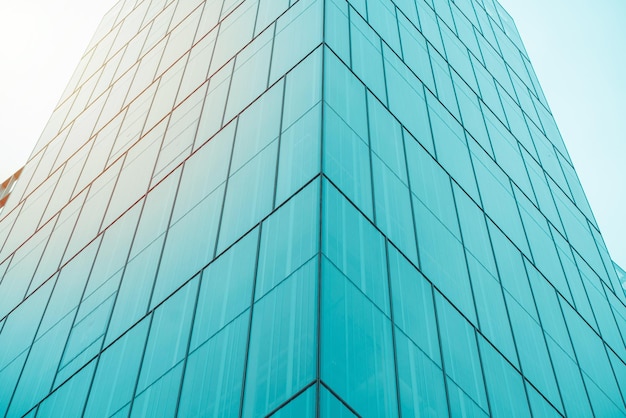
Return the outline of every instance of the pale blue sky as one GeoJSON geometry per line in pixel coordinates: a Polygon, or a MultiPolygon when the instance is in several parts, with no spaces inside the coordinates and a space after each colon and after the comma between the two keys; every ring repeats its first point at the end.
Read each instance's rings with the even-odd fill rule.
{"type": "MultiPolygon", "coordinates": [[[[626,0],[501,0],[502,4],[514,18],[582,182],[612,256],[621,266],[626,266],[626,163],[626,76],[626,0]]],[[[0,140],[0,182],[24,164],[101,17],[116,2],[112,0],[87,1],[81,0],[35,0],[20,2],[0,0],[0,125],[2,129],[0,140]]]]}
{"type": "Polygon", "coordinates": [[[622,266],[626,265],[626,53],[626,0],[501,0],[500,4],[511,14],[515,21],[575,166],[613,259],[622,266]]]}

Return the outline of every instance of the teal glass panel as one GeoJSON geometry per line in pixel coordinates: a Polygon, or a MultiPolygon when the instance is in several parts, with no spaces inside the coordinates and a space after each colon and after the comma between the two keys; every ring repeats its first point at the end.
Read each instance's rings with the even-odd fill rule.
{"type": "Polygon", "coordinates": [[[412,223],[412,217],[411,196],[408,188],[377,156],[372,155],[372,168],[374,183],[375,211],[377,224],[384,234],[406,254],[417,265],[417,251],[415,235],[412,223]]]}
{"type": "Polygon", "coordinates": [[[109,323],[106,338],[107,344],[113,341],[133,324],[142,318],[147,312],[151,293],[163,245],[164,235],[156,239],[142,251],[129,261],[124,272],[124,276],[120,285],[109,323]]]}
{"type": "MultiPolygon", "coordinates": [[[[143,203],[142,212],[133,241],[130,254],[131,259],[136,256],[165,232],[168,226],[172,209],[174,199],[180,178],[180,170],[169,175],[149,192],[143,203]]],[[[181,197],[181,188],[178,192],[181,197]]]]}
{"type": "Polygon", "coordinates": [[[441,359],[436,321],[432,286],[418,270],[401,254],[390,244],[388,248],[389,260],[389,271],[391,284],[394,319],[396,326],[404,332],[409,340],[423,351],[432,361],[441,367],[441,359]]]}
{"type": "Polygon", "coordinates": [[[89,386],[92,378],[95,365],[95,362],[92,362],[75,375],[50,396],[41,403],[38,409],[37,414],[42,417],[58,417],[62,416],[66,417],[81,416],[88,393],[89,386]]]}
{"type": "Polygon", "coordinates": [[[461,242],[417,197],[413,198],[414,217],[419,248],[421,270],[427,278],[451,300],[472,322],[476,322],[476,316],[472,292],[464,250],[461,242]]]}
{"type": "Polygon", "coordinates": [[[391,113],[373,95],[368,94],[367,98],[368,108],[368,116],[370,135],[371,149],[384,163],[403,183],[407,184],[407,170],[404,149],[404,143],[401,126],[391,113]]]}
{"type": "Polygon", "coordinates": [[[443,371],[400,330],[395,330],[397,355],[400,404],[403,416],[413,416],[435,418],[448,416],[448,410],[443,371]]]}
{"type": "Polygon", "coordinates": [[[150,322],[146,319],[138,324],[101,354],[95,374],[84,414],[88,416],[99,415],[111,415],[131,400],[138,374],[150,322]]]}
{"type": "Polygon", "coordinates": [[[567,416],[577,416],[579,417],[592,416],[593,414],[581,372],[576,361],[561,348],[552,340],[548,338],[547,342],[562,396],[564,407],[564,411],[567,416]]]}
{"type": "Polygon", "coordinates": [[[10,407],[7,412],[7,416],[21,416],[46,395],[52,384],[56,370],[46,365],[58,365],[72,323],[73,315],[66,316],[44,333],[38,336],[33,343],[28,353],[28,357],[20,375],[19,381],[12,395],[6,394],[11,397],[10,407]]]}
{"type": "Polygon", "coordinates": [[[484,366],[485,379],[489,398],[490,409],[493,417],[531,417],[531,413],[526,396],[523,379],[516,369],[508,362],[487,342],[483,339],[479,338],[480,351],[484,366]]]}
{"type": "Polygon", "coordinates": [[[161,376],[147,388],[140,393],[138,389],[138,394],[133,402],[130,417],[167,416],[175,416],[176,405],[179,393],[183,367],[181,362],[166,373],[161,376]]]}
{"type": "Polygon", "coordinates": [[[461,417],[465,416],[469,417],[486,418],[490,415],[482,408],[463,390],[451,379],[447,377],[446,380],[448,392],[450,408],[450,416],[455,417],[461,417]]]}
{"type": "Polygon", "coordinates": [[[322,104],[318,104],[282,132],[280,142],[279,157],[280,155],[276,184],[275,206],[280,205],[308,181],[321,171],[320,163],[321,159],[321,122],[322,104]]]}
{"type": "Polygon", "coordinates": [[[473,166],[463,128],[459,122],[435,99],[430,95],[428,95],[428,101],[430,118],[437,159],[439,162],[461,186],[475,201],[479,201],[473,166]]]}
{"type": "Polygon", "coordinates": [[[435,91],[435,87],[427,44],[427,40],[412,24],[418,20],[409,23],[403,15],[398,14],[400,36],[402,45],[404,61],[419,78],[431,91],[435,91]]]}
{"type": "Polygon", "coordinates": [[[394,114],[403,125],[422,145],[432,153],[434,149],[433,147],[427,108],[426,105],[423,85],[419,80],[394,53],[388,50],[384,50],[384,60],[389,106],[390,111],[394,114]]]}
{"type": "Polygon", "coordinates": [[[322,250],[332,264],[338,269],[374,303],[386,314],[389,315],[389,292],[387,276],[385,241],[383,237],[368,220],[363,217],[333,186],[324,181],[322,223],[322,250]]]}
{"type": "MultiPolygon", "coordinates": [[[[526,388],[528,395],[529,402],[533,416],[551,418],[557,418],[562,416],[536,389],[529,384],[526,384],[526,388]]],[[[583,416],[582,414],[577,416],[583,416]]]]}
{"type": "MultiPolygon", "coordinates": [[[[350,13],[350,30],[349,37],[351,50],[351,67],[356,75],[381,101],[386,102],[385,74],[384,73],[381,43],[379,36],[368,24],[365,20],[355,13],[350,13]]],[[[373,0],[379,8],[386,11],[386,8],[380,5],[379,0],[373,0]]]]}
{"type": "Polygon", "coordinates": [[[303,116],[308,111],[321,100],[322,88],[322,61],[323,49],[320,47],[309,55],[286,75],[283,113],[282,114],[282,126],[283,132],[303,116]]]}
{"type": "Polygon", "coordinates": [[[318,259],[314,258],[282,283],[258,301],[254,306],[249,348],[243,409],[243,416],[250,417],[263,416],[279,406],[316,377],[317,348],[316,343],[317,273],[318,259]]]}
{"type": "MultiPolygon", "coordinates": [[[[411,191],[445,227],[459,239],[460,238],[458,222],[454,199],[451,187],[450,177],[436,161],[416,142],[406,138],[406,151],[411,191]]],[[[417,221],[418,226],[421,221],[417,221]]]]}
{"type": "Polygon", "coordinates": [[[257,224],[272,209],[275,183],[276,163],[278,147],[278,141],[274,141],[264,149],[238,171],[231,174],[227,184],[227,189],[223,209],[223,214],[221,222],[218,251],[222,251],[239,237],[257,224]]]}
{"type": "Polygon", "coordinates": [[[339,118],[354,131],[357,136],[363,140],[367,140],[368,136],[367,129],[367,120],[365,88],[361,82],[353,75],[347,67],[340,62],[334,54],[326,49],[324,53],[324,99],[334,110],[339,118]]]}
{"type": "Polygon", "coordinates": [[[473,258],[480,263],[481,267],[494,277],[498,275],[490,238],[484,213],[476,203],[453,182],[454,201],[456,204],[460,227],[464,245],[468,253],[468,259],[473,258]]]}
{"type": "Polygon", "coordinates": [[[311,418],[315,417],[316,405],[316,388],[314,384],[302,393],[271,415],[274,418],[289,418],[294,417],[311,418]]]}
{"type": "Polygon", "coordinates": [[[233,118],[252,101],[264,92],[268,84],[268,75],[270,67],[272,48],[272,30],[266,30],[256,38],[241,51],[237,55],[234,62],[234,68],[228,94],[224,116],[224,121],[229,121],[233,118]]]}
{"type": "Polygon", "coordinates": [[[119,281],[116,277],[90,295],[84,298],[73,322],[71,332],[65,344],[63,355],[59,364],[59,371],[55,380],[57,384],[63,381],[98,353],[102,345],[102,340],[105,333],[115,298],[119,281]]]}
{"type": "Polygon", "coordinates": [[[349,24],[349,2],[342,0],[327,0],[325,6],[325,13],[324,20],[325,24],[324,31],[324,41],[341,60],[350,65],[350,37],[349,33],[350,29],[349,24]]]}
{"type": "Polygon", "coordinates": [[[566,324],[561,310],[559,301],[561,297],[556,291],[535,268],[529,268],[529,279],[533,292],[542,327],[547,336],[551,338],[564,350],[572,357],[574,356],[566,324]]]}
{"type": "Polygon", "coordinates": [[[384,41],[393,48],[396,54],[400,55],[401,53],[400,43],[398,31],[397,16],[394,3],[383,0],[367,0],[368,21],[384,41]]]}
{"type": "Polygon", "coordinates": [[[289,9],[278,21],[276,25],[276,33],[274,43],[270,75],[270,83],[284,74],[322,42],[324,0],[305,0],[293,3],[289,9]]]}
{"type": "Polygon", "coordinates": [[[245,311],[190,355],[187,360],[186,370],[180,397],[178,415],[186,417],[209,416],[238,416],[243,378],[246,342],[248,337],[249,312],[245,311]]]}
{"type": "Polygon", "coordinates": [[[319,181],[314,181],[288,201],[263,223],[262,227],[255,293],[255,300],[259,299],[305,263],[319,251],[319,210],[320,188],[319,181]]]}
{"type": "Polygon", "coordinates": [[[166,239],[150,306],[154,307],[199,271],[213,258],[214,246],[218,228],[219,216],[224,193],[224,187],[220,186],[169,228],[166,239]]]}
{"type": "Polygon", "coordinates": [[[585,381],[590,400],[591,400],[592,407],[596,416],[604,416],[609,417],[623,415],[624,407],[624,403],[620,400],[613,400],[594,382],[585,375],[583,377],[585,381]]]}
{"type": "MultiPolygon", "coordinates": [[[[257,13],[255,33],[258,33],[266,28],[280,16],[289,6],[289,0],[281,0],[277,1],[267,0],[259,0],[259,8],[257,13]]],[[[218,2],[221,7],[222,0],[220,0],[218,2]]]]}
{"type": "Polygon", "coordinates": [[[507,302],[512,327],[519,354],[522,371],[528,380],[539,389],[550,402],[561,409],[561,400],[550,357],[547,349],[543,331],[538,323],[517,303],[509,298],[507,302]]]}
{"type": "Polygon", "coordinates": [[[234,144],[232,159],[230,167],[230,172],[235,173],[279,136],[283,95],[283,83],[278,83],[259,98],[239,116],[234,144]]]}
{"type": "Polygon", "coordinates": [[[507,359],[517,367],[518,366],[517,354],[503,292],[502,288],[499,282],[469,255],[468,259],[474,292],[476,307],[481,331],[486,338],[499,350],[505,355],[507,359]]]}
{"type": "Polygon", "coordinates": [[[199,204],[205,198],[217,189],[227,179],[228,166],[231,155],[235,130],[235,123],[231,123],[198,149],[194,153],[185,163],[176,198],[172,221],[175,222],[199,204]],[[212,175],[206,175],[209,169],[212,175]]]}
{"type": "Polygon", "coordinates": [[[538,318],[532,292],[529,283],[524,264],[524,259],[520,252],[506,236],[492,222],[488,221],[488,227],[492,241],[495,256],[502,286],[507,292],[511,296],[523,307],[526,312],[538,321],[538,318]]]}
{"type": "Polygon", "coordinates": [[[323,132],[324,153],[323,170],[330,180],[339,187],[346,196],[360,208],[368,217],[373,218],[371,174],[371,162],[368,144],[351,129],[331,107],[325,106],[323,110],[324,125],[323,132]]]}
{"type": "Polygon", "coordinates": [[[327,418],[353,418],[357,417],[347,406],[323,386],[320,389],[320,403],[319,407],[320,413],[320,417],[327,418]]]}
{"type": "MultiPolygon", "coordinates": [[[[446,374],[475,402],[482,408],[487,410],[487,403],[486,392],[481,369],[481,362],[476,339],[475,330],[467,320],[437,292],[435,297],[442,350],[442,356],[446,374]]],[[[451,415],[455,416],[453,410],[451,415]]]]}
{"type": "Polygon", "coordinates": [[[152,384],[186,356],[192,318],[194,313],[199,277],[197,277],[179,290],[156,309],[153,315],[150,329],[136,390],[138,394],[152,384]]]}
{"type": "MultiPolygon", "coordinates": [[[[94,261],[98,248],[99,241],[95,241],[67,264],[63,268],[58,277],[53,291],[47,304],[45,313],[39,326],[39,335],[48,330],[71,313],[75,314],[75,311],[78,307],[80,300],[87,285],[88,276],[79,273],[90,266],[94,261]]],[[[107,240],[110,246],[111,240],[107,240]]]]}
{"type": "Polygon", "coordinates": [[[253,282],[256,263],[258,243],[258,228],[245,236],[214,261],[203,271],[199,293],[190,346],[190,351],[194,350],[214,335],[249,307],[252,300],[253,282]]]}
{"type": "Polygon", "coordinates": [[[398,416],[397,406],[391,323],[383,313],[327,259],[322,257],[322,319],[321,350],[322,380],[327,384],[363,417],[398,416]],[[345,312],[353,313],[346,316],[345,312]]]}
{"type": "Polygon", "coordinates": [[[584,374],[587,374],[594,383],[600,387],[613,403],[618,404],[623,403],[621,396],[615,377],[605,350],[604,342],[600,338],[582,319],[569,305],[563,304],[564,314],[579,364],[584,374]]]}
{"type": "MultiPolygon", "coordinates": [[[[41,318],[53,287],[53,281],[49,281],[20,305],[5,319],[0,338],[0,382],[3,388],[15,388],[28,353],[29,347],[35,338],[41,318]]],[[[4,414],[9,406],[11,393],[0,397],[0,413],[4,414]]]]}

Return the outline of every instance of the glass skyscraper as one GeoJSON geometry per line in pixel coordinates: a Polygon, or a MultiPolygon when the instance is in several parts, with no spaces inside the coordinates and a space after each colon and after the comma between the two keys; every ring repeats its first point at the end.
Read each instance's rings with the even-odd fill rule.
{"type": "Polygon", "coordinates": [[[0,215],[0,417],[137,417],[141,416],[274,417],[617,417],[626,415],[626,297],[563,142],[511,17],[493,0],[122,0],[105,16],[0,215]]]}

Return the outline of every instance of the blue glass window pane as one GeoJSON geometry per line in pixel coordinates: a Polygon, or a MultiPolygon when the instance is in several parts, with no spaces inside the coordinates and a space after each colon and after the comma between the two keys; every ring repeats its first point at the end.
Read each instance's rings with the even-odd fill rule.
{"type": "Polygon", "coordinates": [[[311,418],[315,417],[316,405],[316,387],[313,385],[281,408],[270,416],[274,418],[289,418],[293,417],[306,418],[311,418]]]}
{"type": "Polygon", "coordinates": [[[333,186],[324,181],[323,212],[322,251],[334,265],[386,314],[389,314],[389,293],[388,289],[385,246],[385,241],[383,237],[366,218],[361,215],[333,186]]]}
{"type": "Polygon", "coordinates": [[[128,261],[116,299],[107,332],[106,343],[110,343],[146,314],[159,260],[163,246],[164,235],[163,235],[134,257],[128,261]]]}
{"type": "Polygon", "coordinates": [[[315,378],[317,353],[316,341],[316,316],[317,300],[315,296],[317,287],[317,270],[318,260],[315,258],[298,270],[289,278],[259,300],[254,306],[246,375],[246,392],[244,396],[243,416],[250,417],[263,416],[273,410],[315,378]]]}
{"type": "Polygon", "coordinates": [[[585,387],[582,378],[581,371],[576,361],[558,346],[551,338],[546,338],[555,372],[557,378],[563,401],[565,414],[568,416],[572,415],[585,416],[591,416],[593,415],[585,387]]]}
{"type": "Polygon", "coordinates": [[[179,393],[182,374],[183,364],[180,363],[165,374],[161,376],[144,391],[138,393],[132,406],[130,417],[169,416],[174,416],[179,393]]]}
{"type": "Polygon", "coordinates": [[[284,74],[322,42],[323,17],[323,9],[324,1],[318,0],[305,0],[293,3],[289,9],[278,21],[276,25],[276,33],[272,58],[270,78],[270,84],[284,74]]]}
{"type": "Polygon", "coordinates": [[[508,298],[507,303],[519,356],[522,370],[527,379],[544,394],[551,403],[562,409],[559,392],[555,378],[551,361],[546,345],[543,332],[540,326],[519,304],[508,298]]]}
{"type": "Polygon", "coordinates": [[[441,367],[441,359],[434,307],[432,287],[422,274],[401,254],[392,246],[388,246],[390,279],[391,283],[394,318],[395,323],[407,336],[417,346],[433,361],[441,367]]]}
{"type": "Polygon", "coordinates": [[[357,136],[364,140],[368,139],[367,132],[367,124],[365,87],[350,71],[344,64],[340,62],[334,54],[326,49],[324,52],[324,96],[325,100],[333,109],[341,120],[355,132],[357,136]]]}
{"type": "Polygon", "coordinates": [[[538,321],[537,314],[533,297],[524,265],[524,260],[520,252],[508,238],[490,221],[488,221],[488,227],[493,245],[494,253],[498,268],[502,285],[509,295],[513,297],[524,309],[530,315],[538,321]]]}
{"type": "Polygon", "coordinates": [[[54,380],[55,366],[59,363],[68,334],[72,323],[73,315],[67,315],[47,331],[36,338],[29,351],[27,360],[22,370],[18,384],[13,391],[13,386],[2,388],[3,396],[11,397],[10,392],[13,392],[10,407],[6,416],[21,416],[47,394],[54,380]],[[56,365],[51,367],[48,365],[56,365]]]}
{"type": "Polygon", "coordinates": [[[401,53],[400,43],[397,22],[397,15],[394,3],[383,0],[367,0],[368,21],[385,42],[391,46],[399,56],[401,53]]]}
{"type": "Polygon", "coordinates": [[[408,257],[417,264],[418,260],[415,234],[412,222],[411,196],[408,188],[375,154],[372,158],[372,165],[374,184],[375,205],[377,225],[388,238],[408,257]]]}
{"type": "Polygon", "coordinates": [[[396,342],[398,369],[398,378],[400,402],[403,416],[411,416],[437,418],[448,416],[448,410],[443,371],[400,330],[396,328],[396,342]]]}
{"type": "Polygon", "coordinates": [[[213,257],[215,243],[221,206],[224,193],[224,187],[220,186],[179,220],[171,226],[166,239],[151,302],[152,308],[162,301],[182,284],[202,269],[213,257]]]}
{"type": "Polygon", "coordinates": [[[226,195],[223,210],[218,248],[218,252],[224,249],[240,236],[260,221],[272,209],[275,181],[276,163],[278,147],[278,141],[274,141],[260,152],[237,172],[232,173],[228,181],[226,195]]]}
{"type": "Polygon", "coordinates": [[[403,15],[399,14],[399,22],[400,34],[404,56],[404,61],[419,78],[431,91],[435,91],[435,87],[430,59],[427,46],[427,42],[424,37],[403,15]]]}
{"type": "MultiPolygon", "coordinates": [[[[557,418],[561,417],[560,413],[533,387],[530,384],[526,383],[526,387],[527,391],[532,414],[536,417],[557,418]]],[[[581,411],[577,411],[582,414],[579,416],[584,416],[581,411]]]]}
{"type": "Polygon", "coordinates": [[[281,134],[279,155],[280,157],[277,178],[275,206],[279,205],[317,174],[320,172],[321,136],[321,113],[322,105],[318,104],[290,126],[281,134]]]}
{"type": "Polygon", "coordinates": [[[138,373],[147,335],[149,324],[149,320],[143,320],[101,354],[88,401],[85,411],[85,416],[109,415],[115,412],[131,400],[138,373]]]}
{"type": "Polygon", "coordinates": [[[475,330],[468,321],[437,292],[435,296],[441,341],[443,358],[446,374],[483,409],[487,410],[487,401],[476,338],[475,330]]]}
{"type": "Polygon", "coordinates": [[[37,413],[42,417],[66,417],[81,416],[88,393],[88,390],[93,373],[95,362],[92,362],[73,377],[49,397],[44,400],[40,405],[37,413]]]}
{"type": "Polygon", "coordinates": [[[264,222],[262,228],[255,296],[256,301],[264,295],[306,262],[319,251],[319,181],[315,181],[293,197],[264,222]]]}
{"type": "Polygon", "coordinates": [[[176,197],[176,201],[172,219],[174,223],[187,213],[226,180],[228,168],[228,163],[230,159],[235,129],[235,124],[231,123],[223,129],[200,148],[185,162],[182,176],[176,197]]]}
{"type": "Polygon", "coordinates": [[[283,132],[299,119],[321,100],[322,88],[322,60],[323,48],[318,48],[294,68],[286,75],[283,113],[282,116],[282,128],[283,132]]]}
{"type": "Polygon", "coordinates": [[[162,376],[186,356],[193,313],[194,313],[199,277],[196,277],[158,307],[153,314],[148,340],[146,346],[136,392],[140,393],[162,376]]]}
{"type": "Polygon", "coordinates": [[[448,229],[439,220],[420,200],[414,197],[413,200],[414,214],[420,257],[420,266],[422,271],[433,283],[438,288],[475,324],[476,316],[472,295],[472,291],[463,245],[456,236],[448,229]]]}
{"type": "Polygon", "coordinates": [[[324,106],[324,128],[323,132],[324,142],[324,152],[323,171],[342,191],[345,195],[355,203],[367,216],[372,217],[371,165],[368,145],[347,125],[331,107],[324,106]]]}
{"type": "Polygon", "coordinates": [[[252,298],[252,287],[257,256],[258,238],[258,228],[245,236],[233,246],[209,265],[203,272],[194,322],[194,328],[191,340],[190,351],[192,351],[211,337],[250,306],[252,298]]]}
{"type": "MultiPolygon", "coordinates": [[[[386,95],[385,80],[382,56],[381,42],[378,34],[356,13],[350,13],[350,32],[349,36],[351,47],[351,67],[354,72],[363,82],[381,101],[386,102],[386,95]]],[[[383,6],[379,8],[387,11],[383,6]]]]}
{"type": "Polygon", "coordinates": [[[524,386],[524,382],[520,374],[488,343],[483,338],[479,338],[480,349],[484,366],[485,380],[487,385],[491,411],[493,417],[510,417],[515,410],[514,415],[521,418],[526,417],[530,418],[530,413],[524,386]]]}
{"type": "MultiPolygon", "coordinates": [[[[229,121],[233,118],[253,100],[264,92],[267,87],[271,58],[272,48],[272,30],[267,30],[258,36],[237,55],[234,61],[235,65],[229,90],[227,102],[224,117],[224,121],[229,121]]],[[[271,110],[277,110],[281,107],[279,107],[271,110]]]]}
{"type": "MultiPolygon", "coordinates": [[[[159,237],[166,231],[172,210],[173,203],[180,178],[181,169],[171,174],[149,192],[144,201],[141,215],[134,238],[129,258],[133,258],[159,237]]],[[[182,194],[180,189],[178,195],[184,198],[182,194]]]]}
{"type": "Polygon", "coordinates": [[[344,62],[350,64],[349,23],[348,17],[349,11],[349,2],[342,0],[327,0],[325,7],[325,14],[324,19],[325,23],[324,34],[324,41],[344,62]]]}
{"type": "Polygon", "coordinates": [[[460,239],[458,222],[454,199],[452,193],[450,177],[436,161],[416,142],[407,137],[406,140],[406,151],[410,182],[412,192],[446,227],[451,232],[460,239]]]}
{"type": "Polygon", "coordinates": [[[379,416],[393,417],[398,415],[397,405],[391,327],[391,323],[387,317],[337,269],[323,256],[322,265],[322,336],[321,345],[322,379],[362,416],[381,417],[379,416]]]}
{"type": "Polygon", "coordinates": [[[399,120],[408,131],[427,149],[432,153],[434,152],[426,103],[423,85],[419,80],[394,53],[384,48],[384,57],[385,71],[389,101],[389,107],[391,111],[399,120]]]}
{"type": "Polygon", "coordinates": [[[243,378],[243,371],[246,343],[248,336],[249,311],[246,311],[195,351],[189,355],[180,399],[178,415],[182,417],[201,416],[238,416],[243,378]]]}
{"type": "Polygon", "coordinates": [[[347,408],[345,404],[338,399],[323,386],[320,389],[320,417],[327,418],[354,418],[357,416],[351,410],[347,408]]]}
{"type": "Polygon", "coordinates": [[[588,375],[590,379],[616,404],[620,404],[621,400],[621,395],[609,360],[606,354],[604,343],[589,325],[567,304],[562,304],[564,314],[579,364],[583,372],[588,375]]]}
{"type": "Polygon", "coordinates": [[[259,98],[243,112],[239,118],[236,135],[230,171],[234,173],[270,144],[274,139],[278,138],[279,134],[281,119],[281,113],[283,97],[283,83],[278,83],[259,98]]]}
{"type": "Polygon", "coordinates": [[[402,182],[407,183],[407,173],[406,162],[404,154],[404,144],[401,126],[391,113],[372,95],[368,93],[368,115],[370,134],[371,149],[394,173],[402,182]]]}

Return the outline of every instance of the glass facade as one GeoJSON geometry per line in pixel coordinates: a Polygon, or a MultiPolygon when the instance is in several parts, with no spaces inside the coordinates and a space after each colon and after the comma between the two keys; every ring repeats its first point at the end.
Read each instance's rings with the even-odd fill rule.
{"type": "Polygon", "coordinates": [[[511,17],[493,0],[122,0],[105,16],[0,215],[0,417],[144,416],[411,417],[610,417],[626,415],[626,296],[511,17]]]}

